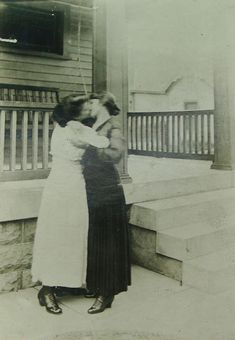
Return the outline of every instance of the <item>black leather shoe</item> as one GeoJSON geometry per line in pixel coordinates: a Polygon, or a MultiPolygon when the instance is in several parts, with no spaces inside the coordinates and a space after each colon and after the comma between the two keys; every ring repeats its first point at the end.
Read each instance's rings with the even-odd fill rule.
{"type": "Polygon", "coordinates": [[[88,313],[91,314],[95,314],[103,312],[106,308],[111,308],[113,300],[114,300],[114,296],[110,296],[106,297],[102,296],[99,296],[95,301],[93,305],[89,308],[88,313]]]}
{"type": "Polygon", "coordinates": [[[47,311],[50,313],[55,314],[60,314],[62,313],[62,309],[58,306],[55,296],[52,291],[44,291],[41,289],[38,294],[38,297],[39,303],[41,306],[45,306],[47,311]]]}

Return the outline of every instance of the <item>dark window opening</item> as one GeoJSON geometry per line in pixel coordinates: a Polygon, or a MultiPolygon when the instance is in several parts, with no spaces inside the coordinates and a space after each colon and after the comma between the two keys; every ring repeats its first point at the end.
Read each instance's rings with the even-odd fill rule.
{"type": "Polygon", "coordinates": [[[9,46],[16,48],[36,51],[52,53],[63,55],[63,42],[64,20],[64,16],[62,12],[41,10],[37,9],[32,9],[16,6],[7,5],[0,7],[0,45],[9,46]]]}

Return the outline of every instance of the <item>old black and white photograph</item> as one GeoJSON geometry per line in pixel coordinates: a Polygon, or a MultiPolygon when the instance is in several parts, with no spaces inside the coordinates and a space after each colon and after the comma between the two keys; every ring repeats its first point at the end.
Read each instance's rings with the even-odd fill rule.
{"type": "Polygon", "coordinates": [[[0,0],[0,340],[235,340],[235,0],[0,0]]]}

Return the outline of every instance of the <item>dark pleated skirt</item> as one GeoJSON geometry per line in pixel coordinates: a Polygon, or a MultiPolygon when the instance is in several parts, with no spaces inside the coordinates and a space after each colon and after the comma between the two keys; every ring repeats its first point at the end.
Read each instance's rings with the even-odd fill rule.
{"type": "Polygon", "coordinates": [[[102,295],[114,295],[127,290],[131,282],[130,256],[129,245],[129,234],[125,200],[122,185],[114,183],[107,186],[89,186],[89,182],[87,188],[89,215],[88,252],[87,275],[87,286],[89,290],[97,292],[102,295]]]}

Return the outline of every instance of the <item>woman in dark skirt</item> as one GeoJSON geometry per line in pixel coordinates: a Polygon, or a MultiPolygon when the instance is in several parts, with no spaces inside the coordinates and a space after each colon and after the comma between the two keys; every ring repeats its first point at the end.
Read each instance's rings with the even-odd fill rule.
{"type": "Polygon", "coordinates": [[[110,148],[97,150],[90,146],[86,151],[83,158],[85,180],[88,200],[89,218],[88,247],[87,280],[87,287],[89,291],[94,293],[96,299],[94,303],[88,311],[91,314],[103,312],[107,307],[111,307],[115,295],[121,292],[126,291],[131,282],[128,226],[125,200],[123,190],[115,163],[119,162],[123,154],[124,148],[124,140],[119,125],[113,116],[117,115],[120,111],[115,102],[114,96],[108,92],[103,94],[91,97],[92,107],[92,116],[96,118],[93,128],[101,135],[108,137],[110,141],[110,148]]]}

